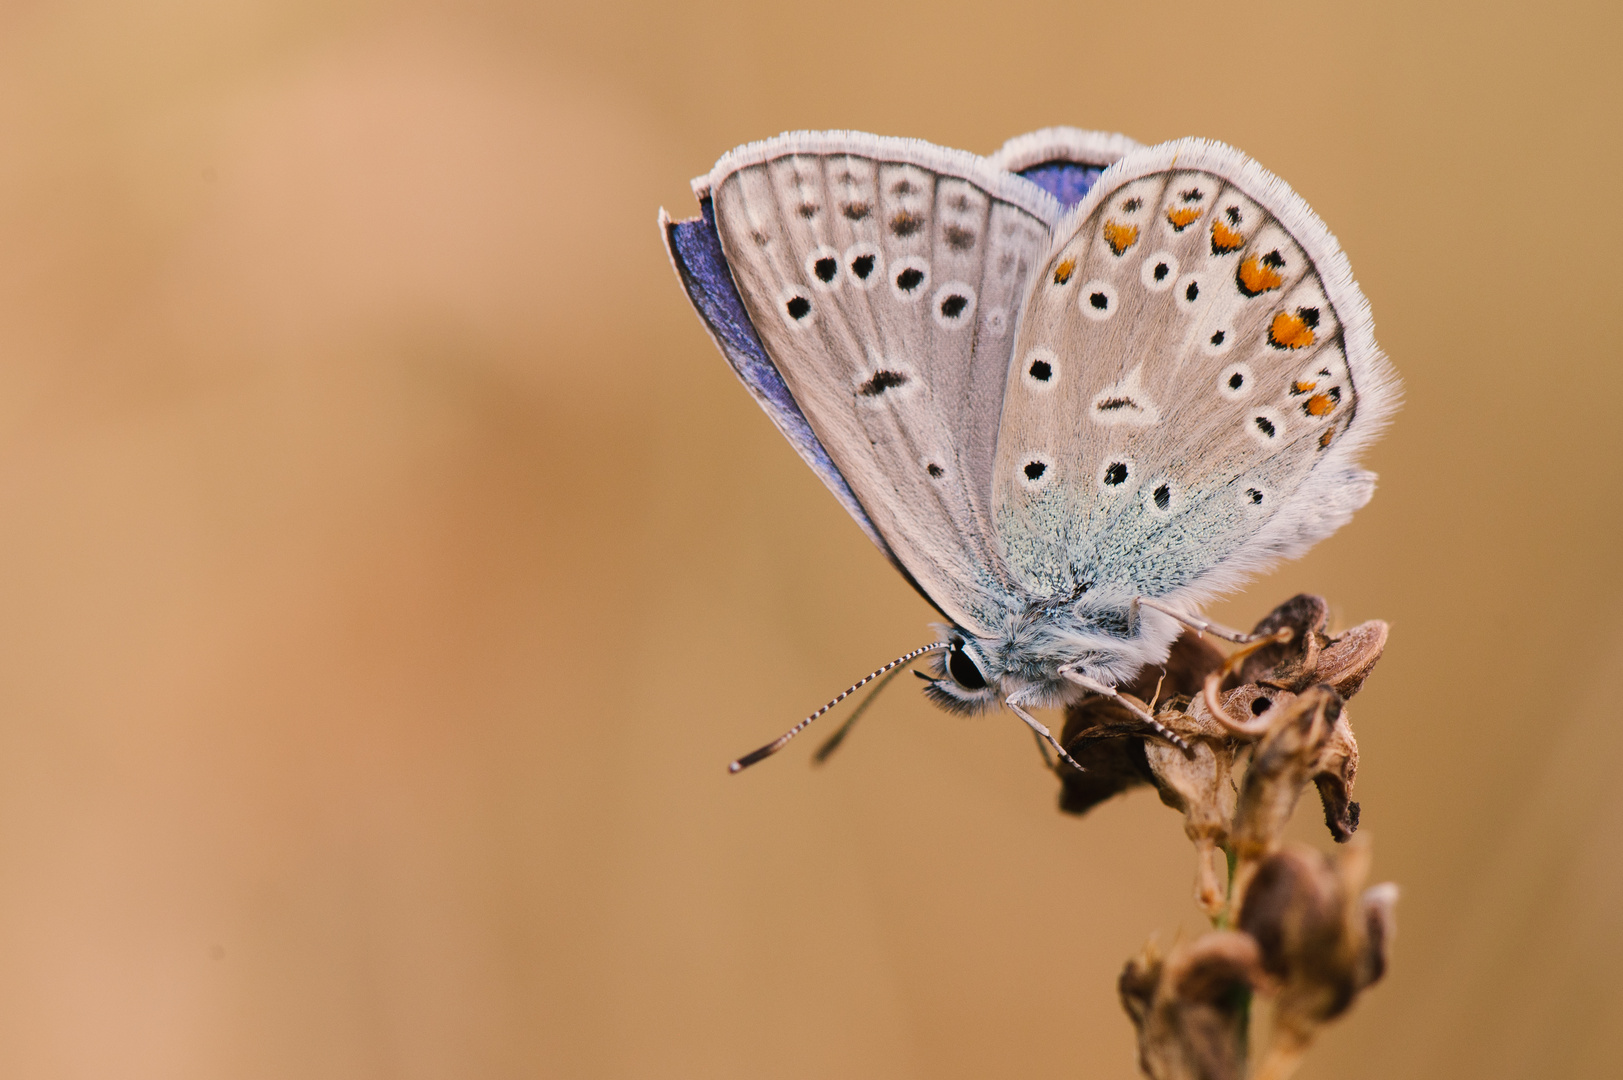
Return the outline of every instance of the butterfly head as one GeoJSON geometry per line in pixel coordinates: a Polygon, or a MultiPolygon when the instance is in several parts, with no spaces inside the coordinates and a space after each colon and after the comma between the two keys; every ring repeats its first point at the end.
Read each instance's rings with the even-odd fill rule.
{"type": "Polygon", "coordinates": [[[1088,608],[1070,603],[1062,607],[1048,606],[1011,615],[999,636],[981,637],[954,625],[935,626],[950,648],[933,653],[927,663],[928,673],[920,673],[927,698],[946,710],[966,715],[982,712],[1013,696],[1032,705],[1064,705],[1085,693],[1062,673],[1067,670],[1110,685],[1128,681],[1145,665],[1163,662],[1178,631],[1176,621],[1158,611],[1131,612],[1125,608],[1088,608]]]}
{"type": "Polygon", "coordinates": [[[998,701],[998,677],[1000,670],[991,663],[980,641],[956,627],[938,627],[952,648],[931,654],[928,664],[929,673],[918,673],[925,680],[924,693],[931,701],[950,712],[968,715],[979,713],[994,707],[998,701]]]}

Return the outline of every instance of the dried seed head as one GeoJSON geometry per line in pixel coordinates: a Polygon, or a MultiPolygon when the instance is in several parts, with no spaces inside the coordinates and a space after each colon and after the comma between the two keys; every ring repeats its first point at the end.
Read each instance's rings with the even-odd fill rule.
{"type": "Polygon", "coordinates": [[[1394,930],[1395,886],[1385,885],[1361,891],[1369,866],[1368,844],[1354,844],[1334,858],[1296,844],[1276,852],[1258,864],[1236,924],[1258,943],[1260,962],[1275,986],[1274,1019],[1275,1043],[1268,1053],[1286,1060],[1298,1058],[1320,1025],[1346,1011],[1360,992],[1383,975],[1394,930]]]}
{"type": "Polygon", "coordinates": [[[1141,1068],[1155,1080],[1240,1080],[1244,1071],[1249,1000],[1254,987],[1268,982],[1261,966],[1258,945],[1248,934],[1213,931],[1188,944],[1177,945],[1163,958],[1153,942],[1125,966],[1117,986],[1124,1006],[1137,1029],[1141,1068]]]}
{"type": "MultiPolygon", "coordinates": [[[[1351,798],[1359,757],[1344,699],[1359,690],[1385,648],[1387,625],[1373,620],[1332,639],[1325,631],[1327,604],[1305,593],[1282,604],[1255,628],[1256,640],[1224,659],[1187,631],[1176,645],[1155,719],[1189,746],[1186,752],[1146,731],[1143,721],[1115,702],[1094,698],[1068,712],[1065,735],[1074,755],[1108,766],[1097,778],[1063,773],[1068,798],[1093,781],[1091,798],[1068,803],[1080,812],[1106,796],[1147,780],[1155,785],[1163,802],[1181,812],[1198,860],[1196,900],[1219,926],[1233,912],[1238,932],[1218,931],[1162,954],[1152,945],[1125,967],[1118,989],[1138,1031],[1141,1065],[1154,1080],[1239,1080],[1244,1071],[1247,1006],[1253,992],[1274,996],[1271,1042],[1252,1077],[1277,1080],[1290,1076],[1319,1026],[1343,1012],[1385,969],[1394,927],[1395,885],[1361,890],[1370,863],[1367,844],[1350,843],[1333,859],[1309,848],[1282,845],[1282,833],[1310,780],[1318,787],[1330,833],[1339,842],[1349,841],[1358,825],[1359,807],[1351,798]],[[1226,897],[1217,865],[1221,848],[1235,859],[1226,897]]],[[[1152,671],[1124,691],[1150,700],[1152,671]]]]}

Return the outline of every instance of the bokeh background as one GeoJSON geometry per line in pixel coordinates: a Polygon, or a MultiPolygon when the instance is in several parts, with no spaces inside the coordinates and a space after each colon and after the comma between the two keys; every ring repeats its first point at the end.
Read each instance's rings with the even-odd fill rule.
{"type": "MultiPolygon", "coordinates": [[[[1331,597],[1342,625],[1381,616],[1394,626],[1387,658],[1353,708],[1376,876],[1403,886],[1395,967],[1310,1056],[1306,1077],[1613,1077],[1623,1050],[1623,572],[1621,19],[1615,3],[1254,3],[1249,5],[560,3],[61,1],[0,8],[0,1075],[21,1078],[1133,1077],[1136,1068],[1115,974],[1150,934],[1198,929],[1181,821],[1143,790],[1079,820],[1062,817],[1028,735],[1010,718],[955,719],[894,691],[823,769],[808,766],[810,742],[736,779],[722,769],[875,664],[926,640],[929,615],[752,405],[687,309],[658,241],[655,211],[695,212],[686,182],[732,145],[792,128],[851,127],[991,152],[1009,135],[1057,122],[1124,131],[1145,142],[1198,133],[1239,145],[1297,187],[1341,236],[1407,387],[1407,407],[1369,459],[1383,486],[1351,527],[1212,612],[1245,625],[1298,589],[1331,597]]],[[[1330,846],[1309,804],[1298,835],[1330,846]]]]}

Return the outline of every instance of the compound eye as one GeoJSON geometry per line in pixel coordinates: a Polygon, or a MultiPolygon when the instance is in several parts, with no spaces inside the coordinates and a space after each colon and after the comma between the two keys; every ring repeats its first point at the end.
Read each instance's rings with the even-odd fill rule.
{"type": "Polygon", "coordinates": [[[948,673],[958,685],[969,690],[983,690],[987,685],[985,678],[970,656],[964,651],[961,644],[955,644],[948,654],[946,665],[948,673]]]}

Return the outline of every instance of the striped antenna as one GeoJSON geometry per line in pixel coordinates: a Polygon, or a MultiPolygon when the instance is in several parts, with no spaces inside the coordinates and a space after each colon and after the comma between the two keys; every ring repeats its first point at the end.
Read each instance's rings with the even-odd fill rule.
{"type": "Polygon", "coordinates": [[[953,648],[951,642],[936,642],[912,651],[882,666],[839,694],[821,708],[804,719],[772,742],[732,762],[728,767],[729,773],[736,773],[774,754],[809,725],[859,689],[901,665],[908,663],[927,653],[953,648]]]}

